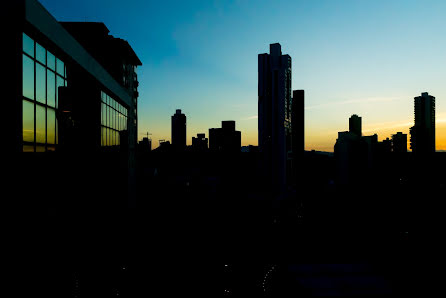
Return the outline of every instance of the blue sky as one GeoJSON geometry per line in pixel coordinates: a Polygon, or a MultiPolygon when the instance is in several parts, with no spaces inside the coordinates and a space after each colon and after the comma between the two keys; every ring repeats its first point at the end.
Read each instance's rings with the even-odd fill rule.
{"type": "Polygon", "coordinates": [[[60,21],[86,21],[105,22],[113,35],[128,40],[144,64],[138,70],[140,86],[139,123],[140,138],[149,130],[156,146],[158,139],[170,139],[170,117],[178,107],[186,113],[188,125],[188,144],[195,133],[206,132],[212,127],[219,127],[222,120],[237,120],[237,129],[242,130],[242,141],[244,145],[257,143],[257,54],[267,52],[270,43],[281,42],[283,52],[292,56],[292,89],[306,89],[306,149],[332,151],[337,132],[348,129],[348,118],[353,112],[363,117],[363,128],[366,134],[378,133],[380,140],[398,131],[407,133],[413,119],[413,97],[425,91],[437,97],[437,149],[446,149],[446,106],[442,103],[446,95],[445,79],[446,75],[446,1],[383,0],[293,1],[161,1],[130,0],[122,1],[88,0],[40,0],[42,4],[60,21]]]}

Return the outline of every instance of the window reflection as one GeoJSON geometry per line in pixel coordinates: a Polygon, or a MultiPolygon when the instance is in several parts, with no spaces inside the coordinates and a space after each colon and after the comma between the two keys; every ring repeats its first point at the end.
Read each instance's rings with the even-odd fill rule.
{"type": "Polygon", "coordinates": [[[45,144],[46,142],[46,128],[45,121],[46,123],[45,111],[45,107],[38,105],[36,105],[36,143],[40,143],[45,144]]]}
{"type": "Polygon", "coordinates": [[[45,67],[44,67],[38,63],[36,63],[36,100],[41,103],[45,104],[46,102],[46,71],[45,67]]]}
{"type": "Polygon", "coordinates": [[[55,144],[55,135],[56,129],[55,124],[56,126],[56,121],[55,110],[53,109],[48,108],[47,111],[47,143],[50,144],[55,144]]]}
{"type": "Polygon", "coordinates": [[[119,103],[112,98],[107,95],[106,93],[102,92],[101,95],[101,123],[103,127],[101,131],[101,142],[102,146],[115,146],[120,145],[120,131],[127,129],[125,123],[127,121],[127,117],[125,115],[127,109],[119,103]]]}
{"type": "Polygon", "coordinates": [[[56,65],[57,73],[62,76],[65,76],[65,72],[64,74],[65,69],[64,64],[61,60],[57,58],[56,61],[56,65]]]}
{"type": "Polygon", "coordinates": [[[55,75],[53,71],[47,70],[47,102],[48,106],[55,107],[55,93],[56,95],[55,88],[55,75]]]}
{"type": "Polygon", "coordinates": [[[34,61],[25,55],[23,55],[23,96],[24,96],[30,99],[34,99],[34,61]]]}
{"type": "Polygon", "coordinates": [[[34,42],[28,35],[24,34],[23,35],[23,51],[32,57],[34,57],[34,42]]]}
{"type": "Polygon", "coordinates": [[[22,118],[23,122],[23,152],[34,152],[54,151],[58,142],[58,126],[55,107],[57,107],[57,87],[62,86],[66,86],[66,67],[63,61],[57,58],[38,43],[33,41],[28,35],[23,34],[23,102],[22,118]],[[56,67],[60,75],[55,76],[56,67]]]}
{"type": "Polygon", "coordinates": [[[23,115],[23,141],[26,142],[34,142],[34,105],[33,103],[26,100],[23,100],[23,109],[22,107],[23,115]]]}
{"type": "Polygon", "coordinates": [[[40,44],[36,43],[36,57],[37,61],[38,61],[44,65],[46,65],[46,52],[45,48],[43,48],[40,44]]]}
{"type": "Polygon", "coordinates": [[[47,52],[47,67],[55,71],[55,56],[51,53],[48,51],[47,52]]]}
{"type": "Polygon", "coordinates": [[[56,109],[58,106],[58,101],[59,87],[64,87],[65,85],[64,79],[61,77],[57,75],[56,84],[56,109]]]}

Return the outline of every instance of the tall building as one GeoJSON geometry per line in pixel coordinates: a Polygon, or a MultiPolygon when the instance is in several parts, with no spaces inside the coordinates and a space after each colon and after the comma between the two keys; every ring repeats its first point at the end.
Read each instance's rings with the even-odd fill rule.
{"type": "Polygon", "coordinates": [[[259,149],[263,157],[263,168],[265,180],[271,182],[272,190],[280,192],[284,190],[286,185],[286,180],[288,153],[291,152],[291,120],[292,108],[291,85],[291,56],[282,54],[280,43],[270,44],[270,53],[258,54],[258,139],[259,149]]]}
{"type": "Polygon", "coordinates": [[[291,119],[292,133],[292,159],[293,179],[300,179],[299,174],[303,174],[302,171],[304,154],[305,150],[305,115],[304,90],[293,90],[292,107],[292,115],[291,119]]]}
{"type": "Polygon", "coordinates": [[[184,149],[186,146],[186,115],[181,113],[181,109],[177,109],[175,114],[171,117],[171,129],[172,145],[177,149],[184,149]]]}
{"type": "Polygon", "coordinates": [[[241,152],[241,132],[235,130],[235,121],[222,121],[222,128],[213,128],[209,129],[209,148],[211,151],[230,152],[241,152]]]}
{"type": "MultiPolygon", "coordinates": [[[[55,196],[60,186],[60,191],[90,189],[92,194],[97,191],[102,194],[93,200],[82,199],[85,195],[76,195],[76,191],[69,191],[63,200],[55,199],[49,205],[62,205],[71,200],[74,205],[98,206],[110,206],[114,202],[108,196],[107,183],[118,186],[123,191],[109,190],[123,201],[131,195],[135,173],[135,153],[137,141],[137,112],[138,86],[136,68],[142,64],[131,47],[125,40],[113,37],[103,23],[60,23],[36,0],[16,0],[5,3],[9,16],[10,26],[3,40],[8,44],[5,65],[11,71],[4,83],[11,88],[5,88],[5,109],[9,111],[1,120],[8,129],[5,135],[8,150],[18,157],[14,169],[23,173],[33,172],[37,169],[45,169],[45,173],[37,174],[32,182],[35,186],[51,184],[52,192],[48,192],[47,199],[39,204],[51,201],[51,195],[55,196]],[[80,188],[73,185],[82,181],[85,185],[80,188]]],[[[28,194],[29,202],[36,203],[32,198],[35,194],[28,194]]]]}
{"type": "Polygon", "coordinates": [[[411,136],[410,143],[411,148],[414,154],[419,154],[434,153],[436,149],[435,140],[435,97],[431,96],[426,91],[419,96],[414,98],[414,108],[415,122],[414,126],[410,128],[410,132],[411,136]]]}
{"type": "Polygon", "coordinates": [[[403,134],[402,132],[397,132],[397,134],[392,135],[392,151],[396,153],[407,153],[407,134],[403,134]]]}
{"type": "Polygon", "coordinates": [[[355,134],[360,137],[362,136],[362,118],[355,114],[349,118],[349,131],[355,134]]]}

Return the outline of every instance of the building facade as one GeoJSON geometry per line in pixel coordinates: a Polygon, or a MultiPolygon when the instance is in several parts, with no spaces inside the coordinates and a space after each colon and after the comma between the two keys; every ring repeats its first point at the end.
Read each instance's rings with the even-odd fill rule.
{"type": "Polygon", "coordinates": [[[281,192],[285,189],[287,168],[288,156],[291,151],[291,120],[292,108],[291,85],[291,56],[282,54],[280,43],[270,44],[270,53],[258,54],[258,139],[259,149],[263,157],[263,169],[265,180],[271,182],[271,187],[274,192],[281,192]]]}
{"type": "MultiPolygon", "coordinates": [[[[17,174],[35,171],[39,168],[45,168],[45,176],[39,175],[32,179],[32,186],[45,185],[50,181],[62,189],[76,189],[78,185],[91,186],[93,191],[101,192],[101,187],[91,181],[90,177],[101,177],[93,181],[118,182],[120,198],[91,200],[80,199],[76,202],[84,206],[133,204],[131,200],[134,180],[135,154],[137,138],[137,115],[138,83],[135,71],[141,62],[127,42],[109,35],[107,27],[101,23],[60,23],[36,0],[18,0],[8,4],[7,12],[12,16],[11,29],[6,36],[9,45],[7,67],[13,71],[5,83],[11,87],[6,90],[8,99],[6,108],[11,112],[4,119],[11,128],[6,135],[9,144],[8,151],[15,157],[14,162],[17,174]],[[102,43],[97,40],[109,40],[102,43]]],[[[73,192],[66,196],[76,200],[73,192]]],[[[57,200],[60,205],[62,200],[57,200]]]]}

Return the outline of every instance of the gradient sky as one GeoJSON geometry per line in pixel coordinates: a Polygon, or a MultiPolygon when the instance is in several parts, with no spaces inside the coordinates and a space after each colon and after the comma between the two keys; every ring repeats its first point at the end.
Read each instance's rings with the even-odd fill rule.
{"type": "Polygon", "coordinates": [[[338,131],[348,130],[348,117],[355,113],[363,117],[363,135],[377,134],[381,140],[398,131],[408,133],[413,121],[413,98],[425,91],[436,97],[437,137],[437,150],[446,150],[446,28],[446,0],[370,0],[242,1],[220,1],[82,0],[39,0],[58,21],[84,21],[105,22],[112,35],[128,40],[143,63],[138,69],[140,85],[139,114],[139,139],[149,130],[156,148],[159,139],[170,139],[170,117],[178,107],[187,115],[187,143],[191,144],[191,137],[201,132],[208,134],[208,128],[220,127],[222,120],[237,120],[237,129],[242,131],[242,145],[257,144],[257,54],[269,52],[269,44],[279,42],[282,46],[282,52],[292,57],[292,88],[306,90],[306,150],[332,151],[338,131]]]}

